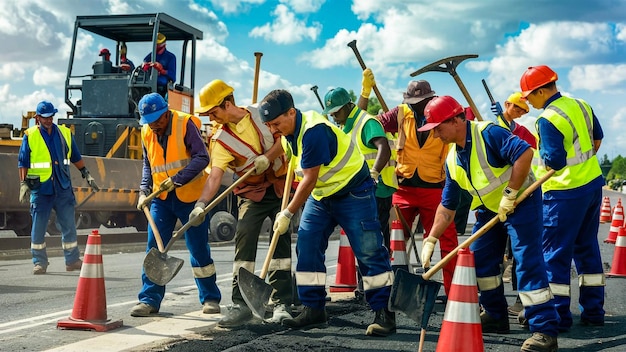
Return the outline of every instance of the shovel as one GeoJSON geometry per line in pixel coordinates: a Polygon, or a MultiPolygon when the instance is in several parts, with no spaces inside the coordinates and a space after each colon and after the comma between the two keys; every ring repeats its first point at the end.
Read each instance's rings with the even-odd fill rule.
{"type": "MultiPolygon", "coordinates": [[[[261,319],[265,319],[266,307],[273,289],[272,286],[265,282],[265,278],[268,271],[270,262],[278,243],[279,238],[281,234],[274,231],[267,254],[259,278],[243,267],[239,268],[238,277],[239,288],[245,302],[255,316],[261,319]]],[[[290,162],[288,170],[281,205],[281,211],[288,207],[290,191],[293,180],[293,169],[290,162]]]]}
{"type": "MultiPolygon", "coordinates": [[[[167,253],[176,240],[187,230],[191,227],[197,217],[191,219],[178,230],[174,234],[164,249],[162,249],[163,243],[157,240],[158,250],[152,247],[144,259],[143,266],[145,274],[150,280],[158,285],[163,286],[173,279],[181,268],[184,262],[182,259],[168,256],[167,253]]],[[[252,168],[237,180],[209,204],[204,209],[203,213],[197,216],[204,216],[213,208],[218,204],[235,188],[256,171],[252,168]]],[[[157,236],[155,231],[155,239],[160,239],[160,236],[157,236]]],[[[151,219],[148,212],[146,216],[151,219]]]]}
{"type": "MultiPolygon", "coordinates": [[[[459,250],[469,247],[473,242],[484,234],[500,221],[497,215],[432,267],[422,275],[417,275],[401,270],[398,271],[394,279],[389,300],[389,310],[402,312],[410,318],[416,321],[421,329],[420,340],[420,345],[422,344],[425,333],[425,328],[428,324],[429,318],[432,312],[441,283],[429,280],[432,276],[444,267],[451,259],[457,255],[459,250]]],[[[517,205],[526,198],[554,174],[555,170],[551,170],[542,177],[529,186],[516,200],[517,205]]]]}

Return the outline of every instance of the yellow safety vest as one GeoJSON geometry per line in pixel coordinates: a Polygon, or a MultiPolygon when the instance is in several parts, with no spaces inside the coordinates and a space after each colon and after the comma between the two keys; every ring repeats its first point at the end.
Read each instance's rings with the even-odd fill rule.
{"type": "Polygon", "coordinates": [[[295,141],[299,154],[295,155],[290,143],[288,143],[284,137],[280,139],[295,173],[295,181],[301,181],[303,177],[303,173],[301,165],[301,159],[303,147],[302,142],[305,131],[319,124],[324,124],[330,127],[337,139],[337,153],[334,158],[328,165],[321,165],[315,187],[312,192],[313,198],[318,201],[324,198],[335,194],[348,184],[353,177],[360,171],[364,163],[364,158],[352,142],[349,136],[336,126],[332,124],[321,115],[315,111],[301,112],[302,118],[300,130],[297,134],[297,140],[295,141]]]}
{"type": "MultiPolygon", "coordinates": [[[[199,121],[195,116],[170,109],[172,116],[170,121],[172,134],[168,138],[165,152],[159,143],[157,137],[150,128],[148,124],[144,124],[141,131],[142,139],[147,152],[147,157],[150,163],[153,182],[153,189],[158,189],[161,183],[169,177],[173,176],[189,164],[191,156],[184,143],[188,120],[192,119],[197,126],[199,121]]],[[[176,195],[180,201],[188,203],[195,201],[198,199],[208,176],[204,170],[186,184],[175,189],[176,195]]],[[[167,197],[167,193],[160,193],[159,198],[163,200],[167,197]]]]}
{"type": "MultiPolygon", "coordinates": [[[[27,129],[25,133],[28,137],[28,144],[31,151],[30,158],[30,165],[27,174],[31,176],[39,176],[42,183],[48,180],[52,175],[52,158],[49,150],[41,134],[40,126],[36,125],[27,129]]],[[[67,153],[66,158],[62,160],[63,167],[68,168],[70,163],[71,153],[72,149],[71,142],[71,130],[64,126],[56,125],[61,133],[63,142],[64,139],[67,147],[67,153]]]]}
{"type": "MultiPolygon", "coordinates": [[[[566,152],[566,166],[557,172],[542,185],[543,192],[573,189],[584,185],[601,175],[601,171],[594,147],[593,140],[593,114],[589,105],[582,100],[562,96],[547,106],[538,119],[546,119],[556,127],[564,136],[564,148],[566,152]]],[[[548,172],[544,166],[538,168],[537,178],[548,172]]]]}

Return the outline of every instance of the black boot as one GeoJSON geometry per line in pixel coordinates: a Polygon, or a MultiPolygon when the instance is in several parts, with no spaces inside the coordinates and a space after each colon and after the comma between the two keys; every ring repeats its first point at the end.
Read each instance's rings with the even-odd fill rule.
{"type": "Polygon", "coordinates": [[[320,327],[326,327],[328,318],[327,314],[325,309],[314,309],[308,306],[304,306],[303,310],[298,316],[294,318],[290,318],[282,320],[282,325],[294,329],[298,329],[320,327]]]}
{"type": "Polygon", "coordinates": [[[373,323],[369,325],[366,331],[366,335],[371,336],[388,336],[396,332],[396,325],[395,312],[390,312],[385,307],[376,311],[376,314],[373,323]]]}

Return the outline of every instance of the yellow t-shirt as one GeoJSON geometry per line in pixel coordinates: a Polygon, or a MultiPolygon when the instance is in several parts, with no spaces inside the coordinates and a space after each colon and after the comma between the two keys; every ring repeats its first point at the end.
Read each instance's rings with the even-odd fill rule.
{"type": "MultiPolygon", "coordinates": [[[[262,150],[260,140],[251,120],[249,112],[238,124],[230,123],[226,125],[242,140],[252,146],[257,153],[262,153],[262,150]]],[[[210,153],[210,167],[217,167],[225,171],[235,159],[231,152],[218,143],[214,142],[213,141],[210,153]]]]}

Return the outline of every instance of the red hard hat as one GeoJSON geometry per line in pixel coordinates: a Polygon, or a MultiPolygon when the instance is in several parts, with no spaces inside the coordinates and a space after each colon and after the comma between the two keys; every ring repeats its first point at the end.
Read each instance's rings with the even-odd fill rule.
{"type": "Polygon", "coordinates": [[[110,56],[110,51],[106,48],[104,48],[100,50],[99,55],[99,56],[108,55],[110,56]]]}
{"type": "Polygon", "coordinates": [[[525,98],[534,90],[538,88],[543,86],[548,83],[557,81],[558,77],[557,73],[545,65],[540,65],[538,66],[532,66],[527,69],[522,76],[520,80],[520,87],[522,91],[522,97],[525,98]]]}
{"type": "Polygon", "coordinates": [[[451,96],[439,96],[441,97],[436,97],[429,101],[424,110],[427,123],[417,130],[419,131],[427,131],[433,129],[443,122],[464,112],[464,108],[451,96]]]}

